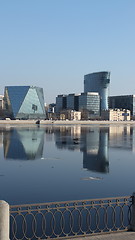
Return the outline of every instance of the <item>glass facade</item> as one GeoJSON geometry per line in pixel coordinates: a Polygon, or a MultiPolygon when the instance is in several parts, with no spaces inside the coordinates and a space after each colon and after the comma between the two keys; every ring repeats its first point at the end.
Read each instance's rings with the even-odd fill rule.
{"type": "Polygon", "coordinates": [[[87,111],[89,116],[100,116],[100,97],[99,93],[95,92],[87,92],[85,93],[77,94],[62,95],[58,95],[56,98],[56,113],[58,113],[63,110],[73,110],[78,111],[85,110],[87,111]]]}
{"type": "Polygon", "coordinates": [[[108,110],[108,98],[109,92],[110,76],[110,72],[98,72],[94,73],[88,74],[84,76],[84,92],[98,92],[100,96],[101,102],[101,110],[108,110]]]}
{"type": "Polygon", "coordinates": [[[5,108],[9,113],[9,117],[10,115],[11,119],[45,119],[46,115],[45,113],[44,102],[44,98],[43,89],[38,87],[32,86],[7,86],[6,88],[5,86],[4,98],[4,102],[5,108]]]}
{"type": "Polygon", "coordinates": [[[86,92],[88,93],[81,93],[81,95],[79,97],[79,110],[88,110],[91,114],[96,115],[98,115],[99,117],[100,113],[100,97],[98,93],[92,93],[86,92]]]}
{"type": "Polygon", "coordinates": [[[116,108],[123,109],[127,109],[131,111],[131,115],[134,116],[135,116],[135,95],[123,95],[119,96],[113,96],[109,97],[109,108],[113,108],[112,109],[116,108]]]}
{"type": "Polygon", "coordinates": [[[65,110],[67,107],[67,96],[65,95],[58,95],[56,98],[56,111],[58,114],[61,110],[65,110]]]}
{"type": "Polygon", "coordinates": [[[78,111],[78,107],[79,95],[74,94],[71,94],[67,95],[67,109],[74,110],[78,111]]]}

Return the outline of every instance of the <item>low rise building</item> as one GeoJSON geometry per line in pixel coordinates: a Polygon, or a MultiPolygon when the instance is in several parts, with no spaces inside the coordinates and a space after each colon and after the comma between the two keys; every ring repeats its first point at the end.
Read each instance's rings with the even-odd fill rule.
{"type": "Polygon", "coordinates": [[[81,112],[79,111],[71,111],[69,116],[70,120],[77,120],[75,121],[81,120],[81,112]]]}
{"type": "Polygon", "coordinates": [[[56,114],[55,107],[56,109],[56,104],[52,103],[50,104],[47,106],[46,105],[46,109],[47,119],[54,120],[56,119],[56,114]]]}
{"type": "Polygon", "coordinates": [[[135,95],[121,95],[119,96],[110,96],[109,99],[109,108],[112,109],[116,109],[114,108],[121,109],[125,109],[130,110],[132,119],[135,119],[135,95]]]}
{"type": "Polygon", "coordinates": [[[60,114],[60,120],[74,120],[78,121],[81,120],[81,112],[77,111],[69,110],[64,110],[66,111],[61,111],[60,114]]]}
{"type": "Polygon", "coordinates": [[[4,106],[4,96],[2,95],[0,95],[0,119],[5,119],[6,117],[7,112],[5,111],[4,106]]]}
{"type": "Polygon", "coordinates": [[[0,109],[3,109],[4,103],[3,104],[4,98],[4,96],[2,95],[0,95],[0,109]]]}
{"type": "Polygon", "coordinates": [[[110,109],[108,110],[103,110],[101,113],[101,118],[102,120],[117,121],[130,121],[130,110],[124,109],[123,110],[119,109],[110,109]]]}

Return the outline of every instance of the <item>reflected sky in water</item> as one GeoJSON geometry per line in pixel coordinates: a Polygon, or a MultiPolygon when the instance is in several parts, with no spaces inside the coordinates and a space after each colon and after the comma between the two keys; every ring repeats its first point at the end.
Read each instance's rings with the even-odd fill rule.
{"type": "Polygon", "coordinates": [[[135,191],[134,181],[135,183],[135,128],[124,125],[119,126],[101,127],[88,126],[84,127],[78,126],[59,126],[55,127],[51,126],[45,127],[18,127],[14,128],[12,127],[0,128],[0,199],[5,200],[11,204],[36,203],[50,201],[57,201],[96,198],[129,195],[135,191]]]}

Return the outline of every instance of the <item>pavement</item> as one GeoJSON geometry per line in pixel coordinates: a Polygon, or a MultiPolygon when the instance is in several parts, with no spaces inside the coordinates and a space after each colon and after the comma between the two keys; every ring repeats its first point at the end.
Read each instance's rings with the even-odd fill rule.
{"type": "Polygon", "coordinates": [[[117,233],[105,234],[101,234],[93,236],[84,237],[78,238],[72,238],[66,240],[72,240],[70,239],[75,240],[135,240],[135,232],[130,232],[130,231],[128,232],[121,232],[117,233]]]}
{"type": "MultiPolygon", "coordinates": [[[[51,125],[57,126],[58,125],[104,125],[116,125],[127,124],[134,125],[135,123],[135,121],[101,121],[103,120],[99,121],[85,120],[81,121],[83,120],[78,121],[74,120],[40,120],[40,126],[51,125]]],[[[37,119],[33,120],[12,120],[8,119],[6,120],[0,120],[0,125],[22,125],[26,126],[27,125],[33,125],[38,126],[35,124],[37,119]],[[25,125],[23,124],[27,124],[25,125]]]]}

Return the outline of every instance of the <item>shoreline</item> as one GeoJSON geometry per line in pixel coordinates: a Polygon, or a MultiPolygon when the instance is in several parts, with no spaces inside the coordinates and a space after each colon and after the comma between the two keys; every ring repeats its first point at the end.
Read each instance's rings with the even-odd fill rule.
{"type": "MultiPolygon", "coordinates": [[[[40,120],[40,122],[39,127],[40,125],[42,126],[51,125],[55,126],[60,125],[135,125],[135,121],[97,121],[85,120],[81,121],[67,120],[40,120]]],[[[36,120],[0,120],[0,126],[3,125],[24,125],[22,126],[28,125],[32,125],[39,126],[36,124],[36,120]]]]}

